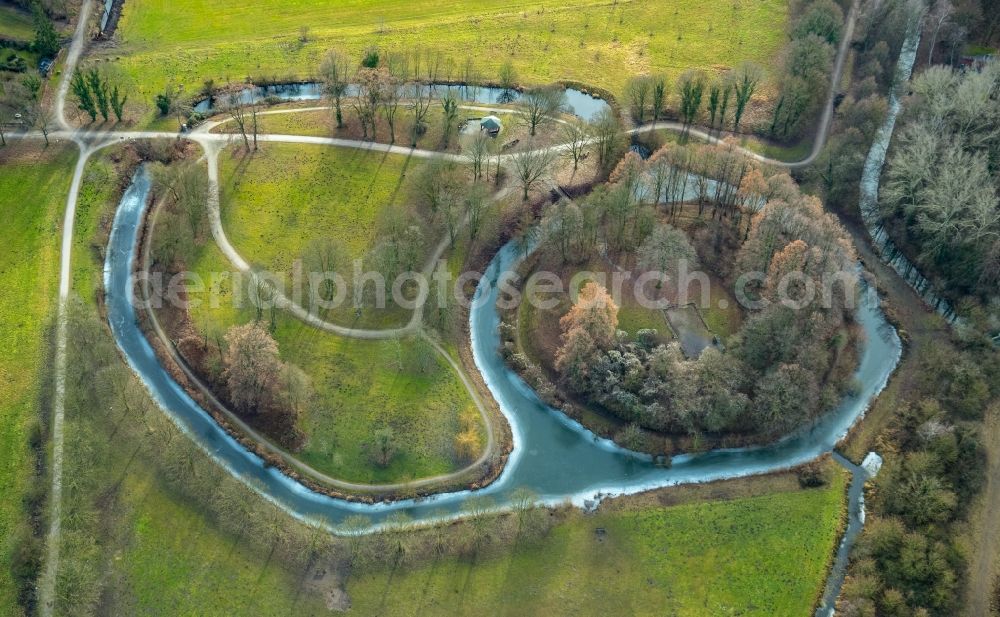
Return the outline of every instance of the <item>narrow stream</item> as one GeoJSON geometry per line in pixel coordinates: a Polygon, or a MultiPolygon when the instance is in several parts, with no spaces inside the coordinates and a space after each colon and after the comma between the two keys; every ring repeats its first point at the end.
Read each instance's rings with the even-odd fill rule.
{"type": "MultiPolygon", "coordinates": [[[[450,91],[457,99],[470,103],[489,105],[514,103],[521,94],[517,91],[498,87],[461,85],[437,83],[419,86],[424,94],[429,90],[432,97],[441,98],[450,91]]],[[[315,82],[278,84],[242,89],[239,94],[239,99],[244,105],[254,100],[260,101],[271,97],[286,101],[319,100],[324,98],[322,83],[315,82]]],[[[565,88],[567,110],[583,119],[589,121],[596,117],[602,110],[611,108],[604,100],[574,88],[565,88]]],[[[212,99],[204,99],[195,104],[194,111],[204,114],[216,113],[220,108],[218,101],[226,97],[219,96],[212,99]]],[[[357,87],[351,85],[344,98],[356,95],[357,87]]]]}

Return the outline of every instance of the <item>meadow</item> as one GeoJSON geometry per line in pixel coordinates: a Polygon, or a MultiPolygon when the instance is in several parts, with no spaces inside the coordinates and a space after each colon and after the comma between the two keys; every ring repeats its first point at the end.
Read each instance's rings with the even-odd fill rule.
{"type": "MultiPolygon", "coordinates": [[[[230,241],[248,262],[291,281],[293,261],[302,259],[311,242],[331,240],[343,254],[336,270],[350,280],[351,260],[362,259],[376,244],[380,224],[411,209],[405,185],[406,176],[422,164],[407,157],[353,149],[295,144],[268,144],[250,156],[229,149],[220,155],[221,209],[223,226],[230,241]]],[[[359,315],[353,315],[353,309],[334,311],[333,320],[350,320],[354,327],[380,327],[405,324],[409,313],[391,305],[384,310],[365,310],[359,315]]],[[[439,238],[427,237],[424,248],[435,246],[439,238]]]]}
{"type": "Polygon", "coordinates": [[[29,440],[42,412],[43,393],[40,387],[45,377],[49,326],[56,307],[59,270],[59,246],[61,218],[73,168],[75,150],[53,146],[43,152],[17,144],[0,151],[0,212],[7,224],[0,262],[0,363],[0,496],[0,600],[0,614],[18,614],[15,607],[17,592],[11,578],[10,563],[17,544],[29,524],[22,500],[28,492],[35,458],[29,449],[29,440]]]}
{"type": "Polygon", "coordinates": [[[361,258],[375,244],[378,221],[392,210],[405,208],[405,191],[401,191],[406,174],[420,164],[405,157],[354,149],[296,144],[267,144],[250,156],[234,150],[224,151],[220,156],[221,203],[223,224],[230,241],[249,260],[275,273],[290,273],[293,259],[300,258],[310,240],[328,238],[340,244],[351,259],[361,258]]]}
{"type": "Polygon", "coordinates": [[[119,196],[115,168],[109,157],[109,152],[105,150],[92,155],[86,166],[77,203],[72,259],[74,264],[72,272],[72,288],[88,304],[97,303],[99,293],[103,293],[103,250],[119,196]]]}
{"type": "MultiPolygon", "coordinates": [[[[448,363],[425,341],[418,337],[384,340],[348,339],[317,330],[280,310],[275,316],[274,336],[283,360],[304,370],[316,395],[299,417],[298,426],[309,437],[297,457],[319,470],[344,481],[376,483],[402,482],[454,471],[466,465],[455,453],[454,439],[466,424],[474,427],[485,448],[485,427],[470,395],[448,363]],[[367,451],[376,430],[391,428],[398,452],[387,467],[379,467],[369,460],[367,451]]],[[[215,308],[206,300],[190,310],[197,329],[212,341],[232,325],[250,322],[255,318],[253,307],[236,308],[228,300],[232,293],[231,281],[219,280],[201,294],[188,291],[193,304],[209,292],[223,299],[215,308]]],[[[189,265],[191,270],[210,281],[213,273],[232,271],[230,266],[214,243],[207,243],[189,265]]]]}
{"type": "MultiPolygon", "coordinates": [[[[831,470],[832,483],[822,489],[781,491],[720,501],[698,501],[663,508],[651,494],[639,505],[611,504],[592,516],[573,511],[542,540],[516,545],[489,557],[472,559],[443,557],[425,567],[359,574],[348,581],[347,590],[357,613],[388,615],[480,615],[488,606],[494,615],[588,614],[593,615],[809,615],[825,581],[826,568],[835,546],[844,509],[845,473],[831,470]]],[[[686,486],[669,490],[686,494],[686,486]]],[[[769,482],[765,477],[745,482],[769,482]]],[[[659,494],[669,500],[670,491],[659,494]]]]}
{"type": "Polygon", "coordinates": [[[429,57],[439,66],[438,79],[464,79],[467,58],[478,80],[496,81],[500,67],[509,61],[525,85],[570,79],[620,94],[629,76],[649,72],[663,72],[673,80],[683,71],[694,67],[716,72],[748,60],[768,65],[784,43],[788,8],[786,0],[764,0],[757,2],[706,3],[699,0],[680,0],[667,6],[653,0],[594,2],[587,0],[484,0],[471,8],[467,2],[416,0],[324,0],[316,2],[268,0],[252,3],[229,0],[209,3],[204,0],[137,0],[126,5],[117,35],[122,45],[98,54],[120,66],[138,84],[138,98],[148,102],[170,82],[192,94],[207,78],[219,83],[242,81],[247,75],[259,79],[305,79],[314,74],[326,49],[337,48],[360,60],[363,49],[376,46],[385,53],[403,51],[421,56],[419,72],[425,75],[429,57]]]}

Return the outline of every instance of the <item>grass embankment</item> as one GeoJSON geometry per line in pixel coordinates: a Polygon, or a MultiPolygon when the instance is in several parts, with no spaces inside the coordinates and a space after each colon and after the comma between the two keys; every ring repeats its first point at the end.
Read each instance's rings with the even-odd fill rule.
{"type": "Polygon", "coordinates": [[[107,152],[101,151],[91,156],[86,166],[77,203],[73,250],[72,290],[89,304],[96,302],[98,294],[103,294],[103,271],[104,249],[119,195],[117,174],[107,152]]]}
{"type": "Polygon", "coordinates": [[[125,7],[118,32],[123,45],[106,53],[139,84],[138,98],[149,101],[171,81],[192,93],[205,80],[240,81],[246,76],[305,79],[314,74],[326,49],[338,48],[360,60],[362,50],[375,44],[384,51],[422,51],[420,73],[425,73],[426,53],[442,56],[438,79],[462,79],[467,57],[481,79],[496,81],[500,66],[509,60],[525,83],[543,83],[561,79],[579,81],[620,94],[629,76],[646,72],[664,72],[673,80],[690,67],[715,71],[748,60],[769,65],[783,44],[788,8],[784,0],[734,4],[681,0],[667,6],[651,0],[594,3],[587,0],[486,0],[471,7],[467,2],[418,0],[323,0],[318,2],[269,0],[248,4],[234,0],[210,3],[199,0],[136,0],[125,7]],[[303,42],[301,27],[309,28],[303,42]]]}
{"type": "Polygon", "coordinates": [[[15,584],[11,577],[10,565],[16,545],[29,523],[22,500],[30,488],[34,459],[29,447],[29,437],[38,418],[43,394],[40,390],[46,355],[46,330],[55,311],[58,290],[60,222],[73,170],[75,149],[62,149],[56,146],[40,152],[35,143],[12,145],[0,151],[0,213],[5,223],[4,248],[0,255],[0,366],[0,496],[0,577],[0,614],[19,615],[15,584]]]}
{"type": "Polygon", "coordinates": [[[770,143],[756,137],[743,137],[740,141],[740,146],[757,153],[775,160],[786,162],[797,162],[803,160],[810,154],[813,144],[811,140],[804,140],[797,144],[791,145],[783,145],[774,143],[770,143]]]}
{"type": "MultiPolygon", "coordinates": [[[[402,571],[396,570],[352,576],[347,586],[355,610],[362,614],[403,615],[478,615],[487,607],[496,614],[523,615],[527,614],[740,615],[808,615],[823,586],[843,515],[846,474],[838,469],[832,473],[833,482],[823,489],[791,491],[737,498],[730,501],[699,501],[668,507],[659,506],[653,496],[640,496],[635,504],[613,502],[591,517],[574,511],[543,540],[511,548],[486,559],[467,560],[444,557],[426,567],[402,571]]],[[[746,484],[769,482],[769,478],[737,481],[746,484]]],[[[658,493],[669,501],[672,489],[658,493]]]]}

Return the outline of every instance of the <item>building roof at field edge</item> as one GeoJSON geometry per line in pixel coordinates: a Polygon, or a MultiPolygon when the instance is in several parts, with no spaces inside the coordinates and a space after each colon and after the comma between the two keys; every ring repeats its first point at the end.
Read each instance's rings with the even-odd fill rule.
{"type": "Polygon", "coordinates": [[[491,115],[485,117],[481,119],[480,124],[481,128],[491,131],[498,131],[502,129],[502,124],[499,118],[495,116],[491,115]]]}

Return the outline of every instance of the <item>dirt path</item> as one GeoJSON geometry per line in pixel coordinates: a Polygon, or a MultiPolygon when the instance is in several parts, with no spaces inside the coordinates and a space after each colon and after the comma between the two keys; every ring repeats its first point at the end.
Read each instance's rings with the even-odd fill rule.
{"type": "MultiPolygon", "coordinates": [[[[71,261],[76,207],[85,167],[92,151],[81,140],[70,138],[80,147],[80,154],[75,167],[65,208],[62,235],[59,294],[57,308],[56,349],[54,373],[55,389],[53,400],[52,427],[51,477],[49,523],[44,569],[40,576],[38,593],[40,614],[44,617],[52,617],[55,608],[56,588],[60,557],[62,504],[62,473],[64,458],[65,376],[67,358],[67,303],[71,286],[71,261]]],[[[55,113],[58,124],[65,129],[69,127],[64,111],[71,78],[84,46],[84,40],[93,0],[84,0],[78,14],[76,27],[59,84],[55,101],[55,113]]]]}

